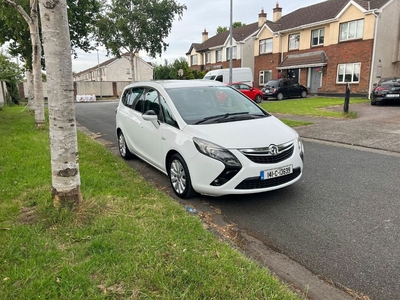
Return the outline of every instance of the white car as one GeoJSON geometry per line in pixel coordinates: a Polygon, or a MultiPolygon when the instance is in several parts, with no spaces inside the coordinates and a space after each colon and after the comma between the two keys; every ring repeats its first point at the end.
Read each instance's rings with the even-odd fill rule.
{"type": "Polygon", "coordinates": [[[169,80],[165,81],[136,82],[129,85],[123,91],[116,112],[116,130],[120,155],[125,159],[135,155],[167,175],[175,194],[182,198],[190,198],[198,193],[206,195],[217,196],[232,194],[245,194],[265,192],[289,186],[301,178],[303,170],[303,145],[296,131],[284,124],[238,91],[220,82],[204,80],[169,80]]]}

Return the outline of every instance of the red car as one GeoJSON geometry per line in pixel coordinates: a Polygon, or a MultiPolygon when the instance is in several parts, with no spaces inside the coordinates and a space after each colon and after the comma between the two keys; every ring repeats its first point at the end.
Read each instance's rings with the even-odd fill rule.
{"type": "Polygon", "coordinates": [[[233,87],[241,92],[257,103],[261,103],[263,99],[263,95],[262,91],[256,88],[254,88],[246,84],[242,83],[238,82],[240,83],[232,83],[232,87],[233,87]]]}

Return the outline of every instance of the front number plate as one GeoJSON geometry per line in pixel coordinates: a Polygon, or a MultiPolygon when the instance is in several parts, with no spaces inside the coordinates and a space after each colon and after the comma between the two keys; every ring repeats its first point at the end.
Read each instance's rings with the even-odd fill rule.
{"type": "Polygon", "coordinates": [[[288,165],[280,168],[273,169],[262,171],[260,173],[261,180],[265,180],[269,179],[284,176],[293,173],[293,167],[292,165],[288,165]]]}
{"type": "Polygon", "coordinates": [[[395,98],[400,97],[400,94],[387,94],[386,97],[389,98],[395,98]]]}

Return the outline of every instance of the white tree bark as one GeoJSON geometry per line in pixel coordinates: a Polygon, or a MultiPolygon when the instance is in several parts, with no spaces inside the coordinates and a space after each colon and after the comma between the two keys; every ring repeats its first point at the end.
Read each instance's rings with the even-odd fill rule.
{"type": "Polygon", "coordinates": [[[27,70],[26,73],[27,81],[28,99],[28,106],[30,111],[34,111],[35,107],[34,102],[34,90],[33,75],[31,70],[27,70]]]}
{"type": "Polygon", "coordinates": [[[39,33],[38,24],[38,9],[37,11],[38,4],[37,0],[30,0],[30,15],[28,15],[21,5],[12,0],[3,0],[7,3],[14,7],[22,16],[28,24],[31,36],[32,50],[32,64],[34,87],[34,99],[35,121],[35,126],[40,127],[45,124],[44,109],[43,86],[42,82],[41,65],[41,59],[42,51],[39,33]]]}
{"type": "Polygon", "coordinates": [[[55,207],[72,207],[77,205],[81,202],[82,198],[80,190],[80,178],[77,141],[77,133],[75,115],[75,108],[73,98],[73,84],[71,54],[71,49],[66,0],[39,0],[39,5],[42,29],[42,34],[47,76],[48,88],[48,100],[51,156],[52,182],[52,194],[55,207]]]}

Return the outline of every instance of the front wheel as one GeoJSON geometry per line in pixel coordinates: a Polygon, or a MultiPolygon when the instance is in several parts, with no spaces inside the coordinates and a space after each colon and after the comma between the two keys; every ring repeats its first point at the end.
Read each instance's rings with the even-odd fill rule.
{"type": "Polygon", "coordinates": [[[122,158],[125,159],[129,159],[133,157],[133,155],[129,150],[126,144],[126,141],[124,136],[122,132],[119,132],[118,135],[118,146],[119,152],[122,158]]]}
{"type": "Polygon", "coordinates": [[[302,91],[301,96],[303,98],[307,97],[307,92],[306,91],[302,91]]]}
{"type": "Polygon", "coordinates": [[[277,100],[282,100],[283,98],[283,94],[282,93],[278,93],[276,97],[277,100]]]}
{"type": "Polygon", "coordinates": [[[183,199],[187,199],[193,197],[196,193],[192,187],[191,180],[188,168],[182,156],[177,153],[170,158],[169,165],[168,173],[170,181],[171,186],[175,194],[179,197],[183,199]]]}
{"type": "Polygon", "coordinates": [[[261,103],[262,101],[262,96],[258,95],[256,95],[255,100],[256,103],[261,103]]]}

